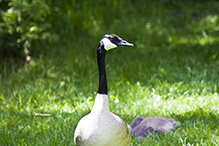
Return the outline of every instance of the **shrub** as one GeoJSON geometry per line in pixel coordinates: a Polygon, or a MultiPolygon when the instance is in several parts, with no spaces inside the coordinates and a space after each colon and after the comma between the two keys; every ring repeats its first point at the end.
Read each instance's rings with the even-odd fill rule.
{"type": "Polygon", "coordinates": [[[35,0],[31,1],[27,0],[19,0],[21,1],[13,0],[7,1],[0,1],[0,10],[1,8],[0,15],[0,50],[1,58],[12,57],[19,57],[30,54],[30,50],[32,47],[32,42],[37,40],[38,41],[48,41],[50,42],[58,39],[58,35],[54,33],[49,32],[50,25],[47,21],[47,19],[50,14],[50,9],[48,5],[42,0],[35,0]]]}

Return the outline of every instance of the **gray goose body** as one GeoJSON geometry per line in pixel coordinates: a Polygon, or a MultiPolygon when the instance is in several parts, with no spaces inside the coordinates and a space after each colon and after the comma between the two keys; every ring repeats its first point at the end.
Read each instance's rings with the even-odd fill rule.
{"type": "Polygon", "coordinates": [[[180,122],[173,120],[175,119],[164,117],[147,117],[145,118],[141,117],[137,117],[131,124],[132,132],[132,136],[138,141],[145,140],[147,136],[151,135],[153,133],[159,134],[160,133],[164,133],[164,134],[168,133],[172,133],[172,132],[176,127],[180,125],[180,122]]]}
{"type": "Polygon", "coordinates": [[[74,139],[76,146],[131,146],[131,135],[128,126],[124,120],[120,116],[110,112],[109,108],[109,104],[107,90],[107,86],[105,66],[105,55],[108,50],[115,48],[118,46],[132,46],[134,45],[123,40],[119,37],[113,34],[110,35],[106,34],[100,41],[97,50],[97,58],[99,74],[99,84],[98,93],[95,99],[95,102],[92,109],[90,113],[82,118],[79,122],[75,130],[74,139]]]}

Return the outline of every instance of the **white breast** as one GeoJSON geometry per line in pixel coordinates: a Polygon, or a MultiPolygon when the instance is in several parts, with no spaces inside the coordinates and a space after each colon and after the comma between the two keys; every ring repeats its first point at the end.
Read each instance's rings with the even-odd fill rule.
{"type": "Polygon", "coordinates": [[[106,95],[98,94],[95,100],[95,103],[91,112],[91,113],[81,119],[75,131],[75,136],[74,134],[76,145],[91,146],[130,146],[131,144],[131,138],[129,130],[124,120],[119,116],[110,112],[109,110],[108,101],[108,96],[106,95]]]}

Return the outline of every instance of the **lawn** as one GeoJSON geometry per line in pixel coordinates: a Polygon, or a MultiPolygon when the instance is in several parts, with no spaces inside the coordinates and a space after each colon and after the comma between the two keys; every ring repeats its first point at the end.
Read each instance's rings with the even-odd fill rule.
{"type": "Polygon", "coordinates": [[[4,146],[7,145],[74,145],[74,131],[78,122],[82,117],[90,112],[98,89],[98,73],[96,59],[96,50],[99,41],[104,34],[109,33],[113,33],[117,34],[126,40],[136,45],[130,48],[122,47],[107,52],[106,57],[106,66],[108,85],[110,110],[115,113],[120,114],[129,125],[135,117],[141,116],[145,117],[150,116],[163,116],[172,118],[182,123],[172,134],[158,135],[153,135],[146,140],[138,143],[133,138],[132,143],[133,146],[152,145],[166,146],[173,145],[192,145],[196,146],[203,145],[219,146],[219,51],[218,47],[219,41],[219,3],[215,1],[211,2],[201,2],[197,4],[185,5],[180,10],[180,15],[177,10],[162,9],[161,12],[153,14],[153,16],[141,17],[144,12],[139,12],[129,15],[133,18],[126,22],[125,18],[114,22],[109,26],[106,25],[88,33],[83,32],[74,37],[66,38],[66,40],[47,45],[35,44],[35,49],[44,52],[32,56],[31,61],[20,64],[4,62],[1,63],[0,82],[0,145],[4,146]],[[127,23],[125,27],[121,27],[123,23],[127,23]]]}

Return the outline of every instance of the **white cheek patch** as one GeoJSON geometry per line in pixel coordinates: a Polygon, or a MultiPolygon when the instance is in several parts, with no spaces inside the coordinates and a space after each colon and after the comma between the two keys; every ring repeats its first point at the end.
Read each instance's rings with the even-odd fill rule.
{"type": "Polygon", "coordinates": [[[117,47],[118,46],[114,44],[107,38],[103,38],[102,41],[104,45],[105,50],[109,51],[107,50],[109,50],[117,47]]]}

